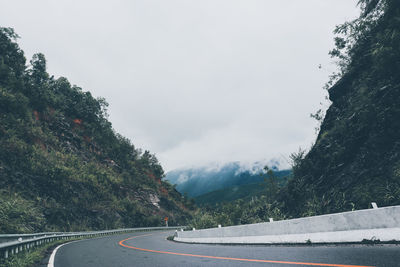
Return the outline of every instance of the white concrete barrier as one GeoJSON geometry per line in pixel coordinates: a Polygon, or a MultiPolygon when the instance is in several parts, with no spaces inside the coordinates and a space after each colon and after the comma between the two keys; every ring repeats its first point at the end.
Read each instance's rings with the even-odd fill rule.
{"type": "Polygon", "coordinates": [[[400,206],[386,207],[348,212],[301,218],[289,220],[235,226],[180,232],[176,233],[174,240],[179,242],[200,243],[237,243],[260,244],[295,243],[329,243],[360,242],[364,240],[379,240],[383,242],[394,241],[400,241],[400,206]]]}

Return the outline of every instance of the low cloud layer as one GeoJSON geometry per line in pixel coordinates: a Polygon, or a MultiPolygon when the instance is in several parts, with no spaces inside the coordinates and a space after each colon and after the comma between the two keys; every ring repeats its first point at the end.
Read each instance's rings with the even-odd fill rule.
{"type": "Polygon", "coordinates": [[[48,61],[48,71],[56,76],[65,76],[73,83],[96,95],[105,97],[110,104],[109,112],[114,128],[132,140],[135,145],[155,152],[166,170],[180,167],[202,165],[213,162],[245,161],[249,162],[277,158],[286,158],[300,147],[308,148],[315,138],[314,128],[317,124],[308,115],[318,109],[326,94],[322,88],[335,66],[331,64],[327,53],[333,46],[333,27],[357,15],[356,1],[342,0],[271,1],[259,0],[207,0],[199,1],[177,0],[109,1],[74,1],[68,0],[9,1],[1,0],[0,25],[14,28],[21,37],[19,42],[30,58],[35,51],[44,53],[48,61]]]}

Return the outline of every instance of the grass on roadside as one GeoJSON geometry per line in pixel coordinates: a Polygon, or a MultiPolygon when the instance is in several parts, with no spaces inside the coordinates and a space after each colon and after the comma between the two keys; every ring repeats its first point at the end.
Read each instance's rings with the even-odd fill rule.
{"type": "Polygon", "coordinates": [[[12,255],[7,259],[3,259],[5,258],[0,259],[0,267],[31,267],[38,266],[43,259],[57,246],[63,243],[69,242],[78,239],[71,239],[69,240],[58,240],[39,247],[34,248],[28,251],[24,251],[17,254],[12,255]]]}

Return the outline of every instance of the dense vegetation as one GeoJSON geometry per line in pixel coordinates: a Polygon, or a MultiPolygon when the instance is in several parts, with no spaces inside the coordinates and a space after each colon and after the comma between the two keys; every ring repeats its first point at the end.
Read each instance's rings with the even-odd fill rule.
{"type": "MultiPolygon", "coordinates": [[[[28,67],[22,52],[15,41],[17,37],[12,29],[0,28],[0,232],[15,232],[49,230],[75,230],[129,226],[159,225],[163,216],[169,216],[173,223],[185,223],[195,202],[182,197],[169,183],[162,181],[163,171],[156,158],[147,151],[143,152],[137,149],[125,138],[114,132],[106,115],[107,104],[104,99],[96,99],[76,86],[71,86],[66,78],[55,79],[46,72],[46,60],[42,54],[35,55],[28,67]]],[[[329,54],[338,60],[339,70],[327,84],[331,105],[325,116],[319,112],[312,116],[322,121],[316,142],[307,154],[303,150],[292,155],[293,173],[286,184],[280,182],[272,170],[266,169],[265,181],[256,197],[211,205],[197,211],[190,225],[199,228],[268,221],[268,218],[281,219],[367,208],[373,200],[380,206],[400,205],[400,3],[396,0],[360,0],[361,16],[336,28],[335,47],[329,54]]],[[[198,190],[198,184],[190,186],[198,190]]]]}
{"type": "Polygon", "coordinates": [[[164,216],[168,216],[171,224],[183,224],[190,215],[190,211],[184,205],[182,196],[168,183],[161,180],[164,175],[163,170],[155,156],[147,151],[143,152],[133,146],[129,140],[115,132],[107,118],[107,102],[101,98],[96,99],[91,94],[70,83],[65,77],[55,78],[46,72],[46,60],[43,54],[35,54],[28,66],[23,52],[16,42],[18,37],[12,29],[0,27],[0,233],[9,233],[54,230],[70,231],[76,230],[159,225],[163,223],[164,216]]]}
{"type": "MultiPolygon", "coordinates": [[[[256,189],[252,183],[251,185],[250,194],[244,197],[230,201],[224,201],[220,202],[210,201],[205,203],[201,203],[201,209],[197,210],[193,219],[190,223],[190,226],[198,229],[203,228],[216,227],[219,223],[223,226],[264,222],[269,220],[269,218],[278,219],[283,219],[287,217],[286,215],[282,213],[276,202],[277,197],[279,193],[286,185],[287,180],[290,176],[279,176],[271,169],[265,166],[264,173],[260,176],[265,180],[261,183],[256,183],[256,189]]],[[[229,188],[224,190],[219,190],[205,195],[206,197],[210,194],[213,199],[215,198],[218,193],[225,193],[225,190],[229,192],[229,188]]],[[[243,190],[242,185],[238,190],[243,190]]],[[[229,194],[223,198],[229,198],[229,194]]],[[[244,185],[245,193],[247,188],[244,185]]]]}
{"type": "MultiPolygon", "coordinates": [[[[265,173],[258,173],[250,176],[251,179],[245,180],[241,182],[247,182],[242,184],[232,186],[218,190],[207,193],[193,198],[197,205],[202,206],[206,205],[210,206],[218,203],[231,202],[240,199],[243,201],[253,200],[266,194],[266,187],[268,183],[267,179],[269,179],[265,173]]],[[[280,187],[284,185],[288,182],[287,181],[291,174],[291,170],[285,170],[281,171],[277,170],[275,171],[269,170],[272,172],[278,183],[280,187]]]]}
{"type": "Polygon", "coordinates": [[[330,84],[334,84],[329,90],[329,97],[332,102],[321,125],[319,134],[315,144],[307,155],[299,153],[293,168],[294,176],[278,200],[282,203],[281,207],[283,212],[291,216],[301,216],[367,208],[375,201],[381,206],[396,205],[400,204],[400,64],[400,2],[396,0],[364,0],[360,2],[362,10],[360,17],[354,21],[338,26],[336,30],[335,47],[330,54],[339,60],[340,71],[332,77],[330,84]]]}
{"type": "Polygon", "coordinates": [[[344,23],[336,28],[335,48],[329,54],[338,60],[339,71],[333,74],[327,85],[331,105],[324,116],[320,111],[312,116],[321,121],[320,129],[316,142],[308,153],[301,151],[292,155],[293,165],[293,174],[286,185],[269,194],[265,193],[264,199],[246,201],[240,200],[233,203],[221,205],[196,214],[197,218],[191,224],[197,228],[215,226],[219,223],[226,224],[237,224],[255,222],[269,218],[290,218],[369,208],[371,202],[377,202],[379,206],[400,205],[400,47],[400,1],[396,0],[360,0],[361,16],[353,21],[344,23]]]}

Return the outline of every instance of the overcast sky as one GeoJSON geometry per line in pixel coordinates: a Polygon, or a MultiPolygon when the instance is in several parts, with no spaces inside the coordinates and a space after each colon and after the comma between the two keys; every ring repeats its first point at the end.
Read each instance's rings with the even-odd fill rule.
{"type": "Polygon", "coordinates": [[[183,167],[204,165],[213,162],[224,162],[237,161],[248,162],[269,160],[275,158],[282,160],[300,147],[309,148],[316,136],[314,130],[316,122],[308,115],[318,109],[326,94],[322,88],[330,73],[336,69],[327,53],[333,46],[333,26],[355,17],[358,13],[355,0],[122,0],[79,0],[0,0],[0,26],[13,27],[21,37],[19,43],[29,60],[34,53],[43,52],[48,60],[48,71],[56,77],[64,76],[77,85],[97,96],[105,97],[109,103],[110,119],[116,131],[131,139],[135,146],[154,152],[166,170],[183,167]]]}

